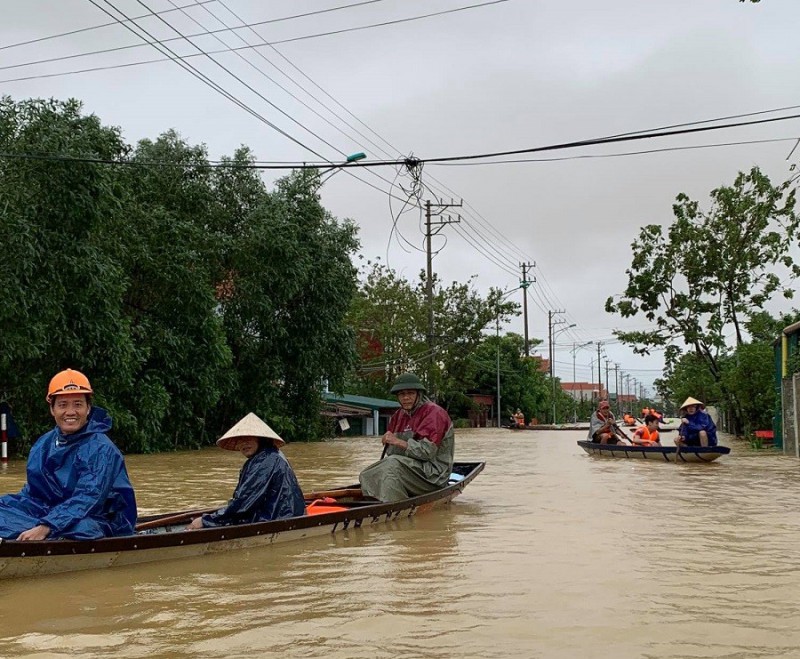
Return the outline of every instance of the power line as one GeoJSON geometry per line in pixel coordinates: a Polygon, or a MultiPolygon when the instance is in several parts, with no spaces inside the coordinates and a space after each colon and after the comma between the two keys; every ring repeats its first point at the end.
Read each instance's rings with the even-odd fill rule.
{"type": "MultiPolygon", "coordinates": [[[[278,111],[325,144],[339,153],[344,156],[345,152],[339,149],[310,129],[279,107],[256,90],[227,68],[218,62],[216,58],[210,57],[210,59],[241,83],[278,111]]],[[[236,56],[247,64],[252,68],[295,98],[293,94],[277,83],[262,70],[243,55],[237,52],[236,56]]],[[[366,170],[371,174],[377,178],[390,185],[392,182],[378,174],[372,170],[366,170]]],[[[205,30],[207,28],[196,19],[183,11],[184,14],[197,25],[205,30]]],[[[163,22],[171,28],[176,34],[182,35],[182,33],[168,23],[163,18],[157,17],[163,22]]],[[[214,38],[224,46],[228,45],[218,36],[214,34],[214,38]]],[[[203,52],[201,48],[190,39],[189,41],[194,47],[203,52]]],[[[146,7],[142,0],[136,0],[141,4],[146,7]]],[[[246,43],[248,42],[241,37],[237,37],[246,43]]],[[[261,55],[262,58],[269,63],[268,59],[261,55]]],[[[174,4],[173,0],[168,0],[170,4],[174,4]]],[[[343,131],[339,131],[344,135],[349,138],[343,131]]],[[[355,176],[359,180],[363,180],[355,176]]],[[[317,113],[322,119],[322,116],[317,113]]]]}
{"type": "Polygon", "coordinates": [[[667,152],[705,149],[712,148],[793,141],[797,141],[798,137],[778,138],[697,145],[691,145],[608,154],[587,154],[552,158],[499,160],[497,161],[430,163],[436,166],[479,166],[503,164],[554,162],[587,159],[604,159],[667,152]]]}
{"type": "MultiPolygon", "coordinates": [[[[352,140],[352,136],[347,133],[334,123],[272,77],[267,74],[262,68],[257,66],[238,52],[234,53],[264,77],[322,120],[346,137],[352,140]]],[[[252,46],[250,42],[238,33],[209,8],[203,6],[202,9],[216,21],[225,27],[244,44],[252,46]]],[[[306,90],[296,82],[279,67],[256,48],[253,48],[252,53],[274,68],[299,88],[308,94],[306,90]]],[[[262,42],[256,45],[271,46],[263,40],[253,28],[247,28],[262,42]]],[[[183,11],[184,14],[205,30],[212,34],[206,27],[183,11]]],[[[224,45],[228,45],[219,37],[214,35],[217,40],[224,45]]],[[[230,11],[222,2],[223,7],[230,11]]],[[[242,23],[241,19],[234,14],[242,23]]],[[[383,0],[372,0],[373,2],[383,0]]],[[[172,0],[167,0],[172,4],[172,0]]]]}
{"type": "MultiPolygon", "coordinates": [[[[800,118],[800,114],[786,116],[724,124],[713,126],[703,126],[695,128],[685,128],[678,130],[655,130],[651,132],[642,131],[632,134],[616,137],[612,136],[559,143],[546,146],[478,154],[419,159],[427,164],[482,159],[511,155],[568,149],[577,147],[624,142],[697,133],[748,126],[758,125],[800,118]]],[[[375,166],[375,163],[366,163],[362,166],[375,166]]]]}
{"type": "MultiPolygon", "coordinates": [[[[602,158],[655,153],[665,151],[693,150],[694,149],[783,142],[789,141],[794,142],[799,139],[795,137],[769,139],[687,146],[614,154],[588,155],[548,159],[508,161],[501,161],[505,163],[522,162],[551,162],[584,158],[602,158]]],[[[293,169],[316,169],[327,166],[333,166],[330,161],[270,161],[254,160],[249,164],[234,163],[218,160],[208,160],[206,164],[196,164],[191,166],[200,167],[208,167],[286,170],[293,169]]],[[[89,163],[146,166],[185,167],[185,164],[177,165],[171,162],[148,161],[144,162],[122,161],[94,158],[85,158],[49,153],[34,154],[30,153],[13,154],[9,153],[0,153],[0,157],[7,158],[72,161],[89,163]]],[[[484,218],[475,209],[470,207],[476,218],[507,243],[508,247],[526,259],[530,257],[515,247],[514,243],[501,234],[484,218]]],[[[401,165],[402,161],[382,161],[381,165],[401,165]]],[[[457,195],[440,182],[442,188],[451,196],[457,195]]],[[[340,165],[354,167],[363,166],[360,162],[340,165]]],[[[428,185],[429,190],[434,194],[438,192],[435,186],[428,185]]],[[[481,163],[462,163],[466,165],[481,163]]]]}
{"type": "MultiPolygon", "coordinates": [[[[220,68],[260,98],[270,106],[279,112],[291,121],[324,144],[343,156],[347,155],[346,154],[312,130],[293,117],[274,103],[220,62],[214,57],[208,54],[198,45],[191,38],[186,36],[179,30],[162,17],[156,15],[155,17],[180,37],[185,40],[201,53],[205,55],[220,68]]],[[[136,0],[140,5],[152,13],[152,9],[142,0],[136,0]]],[[[325,158],[306,145],[305,148],[319,157],[325,158]]],[[[303,145],[285,132],[280,131],[284,136],[288,137],[297,143],[303,145]]],[[[110,2],[106,0],[107,4],[113,7],[110,2]]],[[[237,52],[237,56],[244,58],[237,52]]],[[[163,45],[162,41],[158,42],[163,45]]],[[[225,43],[220,40],[220,43],[225,43]]]]}
{"type": "MultiPolygon", "coordinates": [[[[137,29],[146,34],[153,40],[150,44],[162,53],[166,51],[171,54],[170,59],[199,80],[236,104],[250,114],[306,150],[316,155],[323,160],[327,160],[321,155],[292,136],[238,99],[207,76],[182,60],[168,47],[164,46],[145,29],[134,23],[137,29]]],[[[138,37],[142,38],[140,34],[130,25],[121,21],[107,10],[99,5],[96,0],[89,0],[90,3],[118,22],[138,37]]],[[[121,15],[130,21],[130,17],[120,10],[113,6],[109,0],[105,0],[108,5],[121,15]]]]}
{"type": "MultiPolygon", "coordinates": [[[[512,0],[489,0],[489,1],[426,14],[365,25],[282,39],[269,42],[276,45],[364,30],[416,21],[507,2],[512,0]]],[[[147,42],[143,44],[134,44],[51,58],[0,67],[0,71],[85,57],[140,48],[153,43],[147,42]]],[[[174,37],[155,42],[162,44],[169,42],[210,35],[230,30],[226,28],[217,30],[187,35],[183,37],[174,37]]],[[[159,58],[151,60],[141,61],[124,65],[113,65],[101,68],[105,70],[126,66],[148,64],[173,58],[159,58]]],[[[207,52],[207,54],[216,54],[251,49],[255,46],[242,46],[207,52]]],[[[248,24],[230,29],[237,30],[266,24],[276,21],[272,19],[248,24]]],[[[136,19],[126,16],[126,21],[117,21],[124,26],[128,22],[135,22],[136,19]]],[[[58,75],[64,75],[86,71],[69,71],[58,75]]],[[[199,55],[188,55],[184,58],[194,57],[199,55]]],[[[157,13],[151,11],[152,15],[158,17],[157,13]]],[[[124,15],[122,11],[116,10],[124,15]]]]}
{"type": "MultiPolygon", "coordinates": [[[[389,158],[394,157],[324,103],[302,85],[294,78],[263,54],[257,47],[252,51],[267,62],[287,79],[340,121],[367,143],[373,146],[389,158]]],[[[287,58],[275,47],[269,43],[252,27],[247,28],[259,41],[257,45],[269,47],[277,55],[307,80],[352,116],[359,121],[357,117],[334,98],[287,58]]],[[[241,24],[245,26],[245,20],[230,8],[223,0],[219,0],[219,4],[241,24]]],[[[203,9],[226,27],[231,27],[216,14],[208,8],[203,9]]],[[[366,128],[376,135],[370,128],[361,122],[366,128]]],[[[396,155],[401,153],[398,149],[394,149],[396,155]]]]}
{"type": "MultiPolygon", "coordinates": [[[[65,32],[6,45],[0,46],[0,51],[38,43],[59,38],[101,29],[106,27],[119,25],[117,21],[113,21],[106,23],[72,30],[65,32]]],[[[186,7],[193,7],[207,4],[215,2],[217,0],[195,0],[194,4],[186,5],[182,7],[155,12],[155,14],[165,14],[173,12],[186,7]]],[[[146,14],[133,17],[130,20],[134,21],[141,18],[149,17],[152,14],[146,14]]]]}

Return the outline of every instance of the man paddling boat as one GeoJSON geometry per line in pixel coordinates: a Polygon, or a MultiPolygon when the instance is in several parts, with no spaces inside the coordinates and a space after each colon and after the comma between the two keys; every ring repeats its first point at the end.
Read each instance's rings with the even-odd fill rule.
{"type": "Polygon", "coordinates": [[[595,443],[606,444],[610,444],[625,443],[621,436],[622,432],[617,425],[613,414],[610,409],[610,404],[606,399],[599,402],[598,408],[593,414],[590,421],[590,427],[587,439],[595,443]]]}
{"type": "Polygon", "coordinates": [[[408,373],[398,376],[390,392],[396,395],[401,407],[390,419],[388,430],[381,439],[385,449],[385,457],[363,470],[359,477],[364,495],[371,496],[386,502],[394,502],[438,489],[446,484],[452,471],[454,456],[454,434],[453,425],[447,412],[426,397],[426,388],[415,374],[408,373]]]}

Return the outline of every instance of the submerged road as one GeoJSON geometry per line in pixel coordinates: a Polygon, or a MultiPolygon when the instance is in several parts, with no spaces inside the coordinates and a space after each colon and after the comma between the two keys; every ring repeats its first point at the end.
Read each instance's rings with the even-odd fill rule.
{"type": "MultiPolygon", "coordinates": [[[[486,460],[487,468],[449,508],[380,528],[355,529],[333,537],[198,558],[0,583],[0,657],[247,657],[387,658],[391,657],[604,658],[800,657],[800,486],[798,461],[721,438],[734,451],[712,464],[687,465],[593,458],[574,444],[586,431],[517,431],[488,429],[457,432],[457,460],[486,460]]],[[[126,458],[143,514],[224,502],[231,494],[242,462],[238,454],[212,449],[126,458]]],[[[325,443],[288,445],[285,450],[305,490],[352,483],[359,470],[380,456],[381,447],[375,438],[348,438],[325,443]]],[[[24,463],[13,463],[0,476],[0,491],[16,491],[24,480],[24,463]]]]}

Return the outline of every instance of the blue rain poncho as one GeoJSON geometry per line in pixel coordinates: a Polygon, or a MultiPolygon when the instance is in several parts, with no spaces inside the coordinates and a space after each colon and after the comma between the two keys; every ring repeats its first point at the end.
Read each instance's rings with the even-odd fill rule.
{"type": "Polygon", "coordinates": [[[105,433],[112,427],[111,418],[103,408],[93,407],[86,425],[76,433],[64,436],[57,427],[40,437],[31,449],[27,464],[27,482],[18,494],[10,494],[0,497],[0,538],[15,539],[22,532],[39,525],[45,525],[52,529],[47,539],[63,538],[81,540],[134,534],[137,510],[134,492],[128,476],[122,454],[105,433]]]}
{"type": "Polygon", "coordinates": [[[202,517],[203,527],[212,527],[251,523],[300,516],[305,513],[305,504],[303,495],[292,468],[282,453],[273,446],[263,447],[244,463],[232,498],[226,506],[202,517]]]}
{"type": "Polygon", "coordinates": [[[708,439],[708,445],[713,447],[718,445],[717,434],[717,430],[715,425],[709,414],[698,406],[694,414],[683,414],[682,419],[686,419],[689,423],[680,425],[679,430],[679,435],[690,445],[700,446],[700,439],[699,435],[700,431],[706,431],[708,439]]]}

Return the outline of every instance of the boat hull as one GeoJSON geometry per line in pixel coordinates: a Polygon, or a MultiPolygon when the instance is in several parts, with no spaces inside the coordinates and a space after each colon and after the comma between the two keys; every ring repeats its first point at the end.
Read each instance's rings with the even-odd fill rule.
{"type": "Polygon", "coordinates": [[[549,424],[539,424],[531,426],[529,425],[523,427],[515,426],[508,426],[507,428],[511,430],[541,431],[550,430],[566,431],[573,430],[588,430],[591,426],[588,424],[561,424],[557,425],[549,424]]]}
{"type": "MultiPolygon", "coordinates": [[[[153,528],[136,535],[87,541],[56,540],[32,542],[0,541],[0,579],[20,578],[192,557],[240,549],[247,549],[300,540],[310,537],[328,535],[352,528],[381,528],[391,523],[422,514],[452,501],[484,468],[484,463],[455,463],[453,471],[464,478],[436,491],[394,503],[355,501],[337,504],[347,509],[338,511],[259,523],[186,531],[186,522],[153,528]]],[[[143,518],[139,521],[151,523],[162,517],[174,519],[176,512],[143,518]]],[[[339,490],[353,489],[351,485],[339,490]]]]}
{"type": "Polygon", "coordinates": [[[730,453],[730,448],[722,446],[710,447],[681,447],[680,451],[674,446],[637,446],[617,444],[600,444],[585,440],[577,442],[587,453],[594,456],[614,458],[651,460],[660,462],[697,463],[712,462],[722,456],[730,453]]]}

